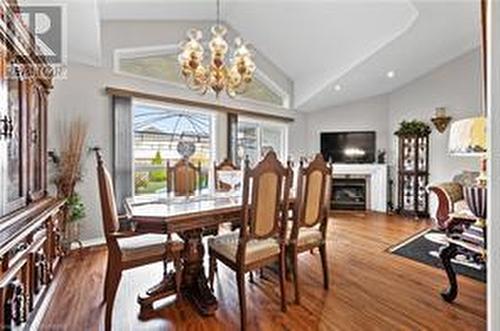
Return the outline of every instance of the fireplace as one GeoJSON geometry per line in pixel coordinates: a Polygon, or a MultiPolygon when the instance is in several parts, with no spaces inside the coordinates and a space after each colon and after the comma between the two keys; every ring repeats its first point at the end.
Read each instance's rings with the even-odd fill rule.
{"type": "Polygon", "coordinates": [[[351,177],[351,176],[335,177],[332,182],[331,209],[342,210],[367,210],[369,200],[368,197],[369,191],[367,187],[367,178],[364,176],[351,177]]]}

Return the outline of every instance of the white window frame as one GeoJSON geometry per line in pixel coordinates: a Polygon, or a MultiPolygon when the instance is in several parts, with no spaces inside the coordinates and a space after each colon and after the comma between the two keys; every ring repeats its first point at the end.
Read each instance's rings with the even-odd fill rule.
{"type": "MultiPolygon", "coordinates": [[[[119,63],[122,58],[130,59],[147,56],[178,54],[179,50],[178,45],[169,44],[168,45],[141,47],[115,49],[113,55],[113,72],[116,74],[136,79],[140,79],[161,84],[173,86],[178,88],[187,89],[186,85],[170,81],[153,78],[134,74],[121,70],[119,63]]],[[[244,96],[244,93],[241,97],[242,100],[258,105],[269,106],[269,105],[290,109],[290,95],[278,84],[265,73],[257,67],[255,74],[255,78],[261,82],[272,91],[282,98],[283,102],[279,105],[263,101],[251,99],[244,96]]]]}
{"type": "MultiPolygon", "coordinates": [[[[159,102],[155,102],[139,99],[132,99],[132,118],[133,118],[135,107],[140,106],[159,108],[165,108],[165,110],[170,110],[191,112],[209,116],[210,120],[209,129],[210,145],[208,171],[209,176],[208,183],[208,188],[212,190],[214,185],[213,176],[213,164],[216,159],[217,161],[217,142],[216,129],[218,120],[216,114],[212,111],[196,107],[188,106],[182,106],[171,103],[159,102]]],[[[135,165],[135,146],[134,137],[131,138],[133,139],[132,146],[132,173],[135,177],[136,166],[135,165]]],[[[136,196],[135,185],[133,185],[133,195],[136,196]]],[[[151,167],[144,167],[144,169],[153,168],[151,167]]],[[[134,125],[133,119],[132,120],[132,125],[134,125]]],[[[133,127],[132,132],[133,134],[133,127]]]]}
{"type": "Polygon", "coordinates": [[[259,156],[261,155],[262,141],[262,127],[268,127],[280,130],[281,132],[281,146],[280,146],[282,153],[278,157],[282,162],[286,162],[288,159],[288,138],[289,126],[285,123],[269,120],[257,119],[252,117],[238,116],[238,122],[242,122],[255,124],[257,127],[257,151],[259,156]]]}

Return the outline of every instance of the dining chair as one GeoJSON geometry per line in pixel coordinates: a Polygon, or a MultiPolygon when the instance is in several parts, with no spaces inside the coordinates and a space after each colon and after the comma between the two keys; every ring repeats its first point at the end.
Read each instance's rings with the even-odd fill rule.
{"type": "Polygon", "coordinates": [[[236,171],[240,170],[240,167],[236,165],[230,160],[226,158],[221,163],[217,165],[215,161],[214,164],[214,186],[216,191],[228,191],[231,189],[231,185],[228,183],[223,182],[219,177],[219,172],[222,171],[236,171]]]}
{"type": "Polygon", "coordinates": [[[245,273],[261,268],[272,263],[279,262],[279,275],[281,298],[281,310],[286,312],[285,273],[285,242],[288,202],[291,183],[291,169],[283,166],[278,160],[274,152],[270,152],[253,169],[249,169],[249,162],[245,160],[245,167],[243,185],[242,208],[240,229],[231,233],[217,236],[208,240],[210,264],[209,273],[209,284],[213,287],[215,265],[217,259],[236,272],[240,309],[241,330],[246,330],[246,308],[245,285],[245,273]]]}
{"type": "MultiPolygon", "coordinates": [[[[214,187],[216,192],[225,192],[230,191],[232,187],[230,183],[226,183],[221,179],[219,174],[224,171],[241,171],[241,168],[235,164],[230,160],[226,158],[218,165],[214,162],[214,187]]],[[[235,231],[234,230],[238,228],[240,219],[239,218],[230,221],[231,225],[231,230],[235,231]]]]}
{"type": "Polygon", "coordinates": [[[184,247],[183,241],[166,235],[156,234],[143,234],[135,232],[133,220],[128,219],[130,225],[128,230],[121,230],[120,220],[127,220],[127,215],[119,216],[117,210],[112,179],[104,164],[100,151],[96,148],[98,182],[103,224],[108,254],[104,288],[104,300],[106,304],[105,321],[105,331],[111,330],[112,316],[114,301],[121,277],[122,271],[160,261],[164,262],[165,273],[167,261],[173,261],[176,274],[175,279],[177,295],[180,295],[181,275],[181,253],[184,247]]]}
{"type": "Polygon", "coordinates": [[[170,161],[167,161],[167,191],[172,192],[173,190],[175,196],[184,196],[194,194],[196,190],[201,190],[200,180],[201,182],[201,165],[199,162],[196,166],[186,158],[182,158],[172,166],[170,166],[170,161]]]}
{"type": "Polygon", "coordinates": [[[287,228],[287,246],[291,254],[292,266],[292,270],[295,292],[295,303],[300,304],[298,261],[298,254],[308,251],[312,251],[315,248],[319,248],[323,272],[324,289],[329,289],[329,281],[326,245],[326,233],[330,202],[330,198],[332,171],[330,166],[325,162],[321,154],[317,154],[313,160],[305,168],[303,159],[300,161],[297,173],[297,180],[293,216],[287,228]]]}

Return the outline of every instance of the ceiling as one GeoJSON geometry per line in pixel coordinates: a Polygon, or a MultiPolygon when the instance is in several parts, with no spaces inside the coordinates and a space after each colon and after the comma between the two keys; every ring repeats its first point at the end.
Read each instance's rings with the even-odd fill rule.
{"type": "MultiPolygon", "coordinates": [[[[293,107],[301,111],[310,111],[327,108],[361,98],[389,92],[428,72],[434,68],[478,46],[480,37],[479,1],[465,0],[395,0],[389,1],[367,0],[222,0],[222,19],[248,41],[267,59],[292,81],[294,86],[293,107]],[[386,73],[392,70],[395,74],[393,78],[387,78],[386,73]]],[[[68,52],[70,60],[80,61],[95,65],[100,64],[100,22],[111,20],[215,20],[215,0],[65,0],[68,4],[68,52]]]]}

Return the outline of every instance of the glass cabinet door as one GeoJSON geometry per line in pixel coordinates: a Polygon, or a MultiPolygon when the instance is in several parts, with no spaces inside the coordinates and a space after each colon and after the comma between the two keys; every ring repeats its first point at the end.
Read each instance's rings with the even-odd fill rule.
{"type": "Polygon", "coordinates": [[[21,207],[26,203],[25,194],[25,178],[23,169],[25,165],[25,158],[23,144],[25,143],[24,124],[23,100],[22,95],[23,83],[13,61],[10,65],[7,83],[7,96],[8,102],[6,115],[3,119],[8,121],[8,131],[5,136],[6,150],[6,173],[5,178],[7,186],[6,203],[6,213],[21,207]]]}
{"type": "Polygon", "coordinates": [[[44,100],[41,89],[35,84],[31,83],[30,86],[28,102],[29,111],[28,140],[28,148],[30,157],[29,168],[29,196],[30,200],[36,200],[42,197],[44,193],[44,189],[43,184],[44,180],[43,176],[44,172],[45,162],[43,153],[45,137],[43,135],[44,109],[44,100]]]}
{"type": "Polygon", "coordinates": [[[0,141],[1,167],[3,172],[0,174],[2,183],[1,204],[0,214],[4,215],[22,207],[26,204],[26,197],[25,176],[26,156],[24,152],[25,136],[25,118],[23,108],[23,100],[22,95],[23,83],[17,65],[14,61],[9,61],[9,53],[5,50],[2,57],[1,72],[2,70],[1,78],[2,108],[0,112],[0,141]]]}

